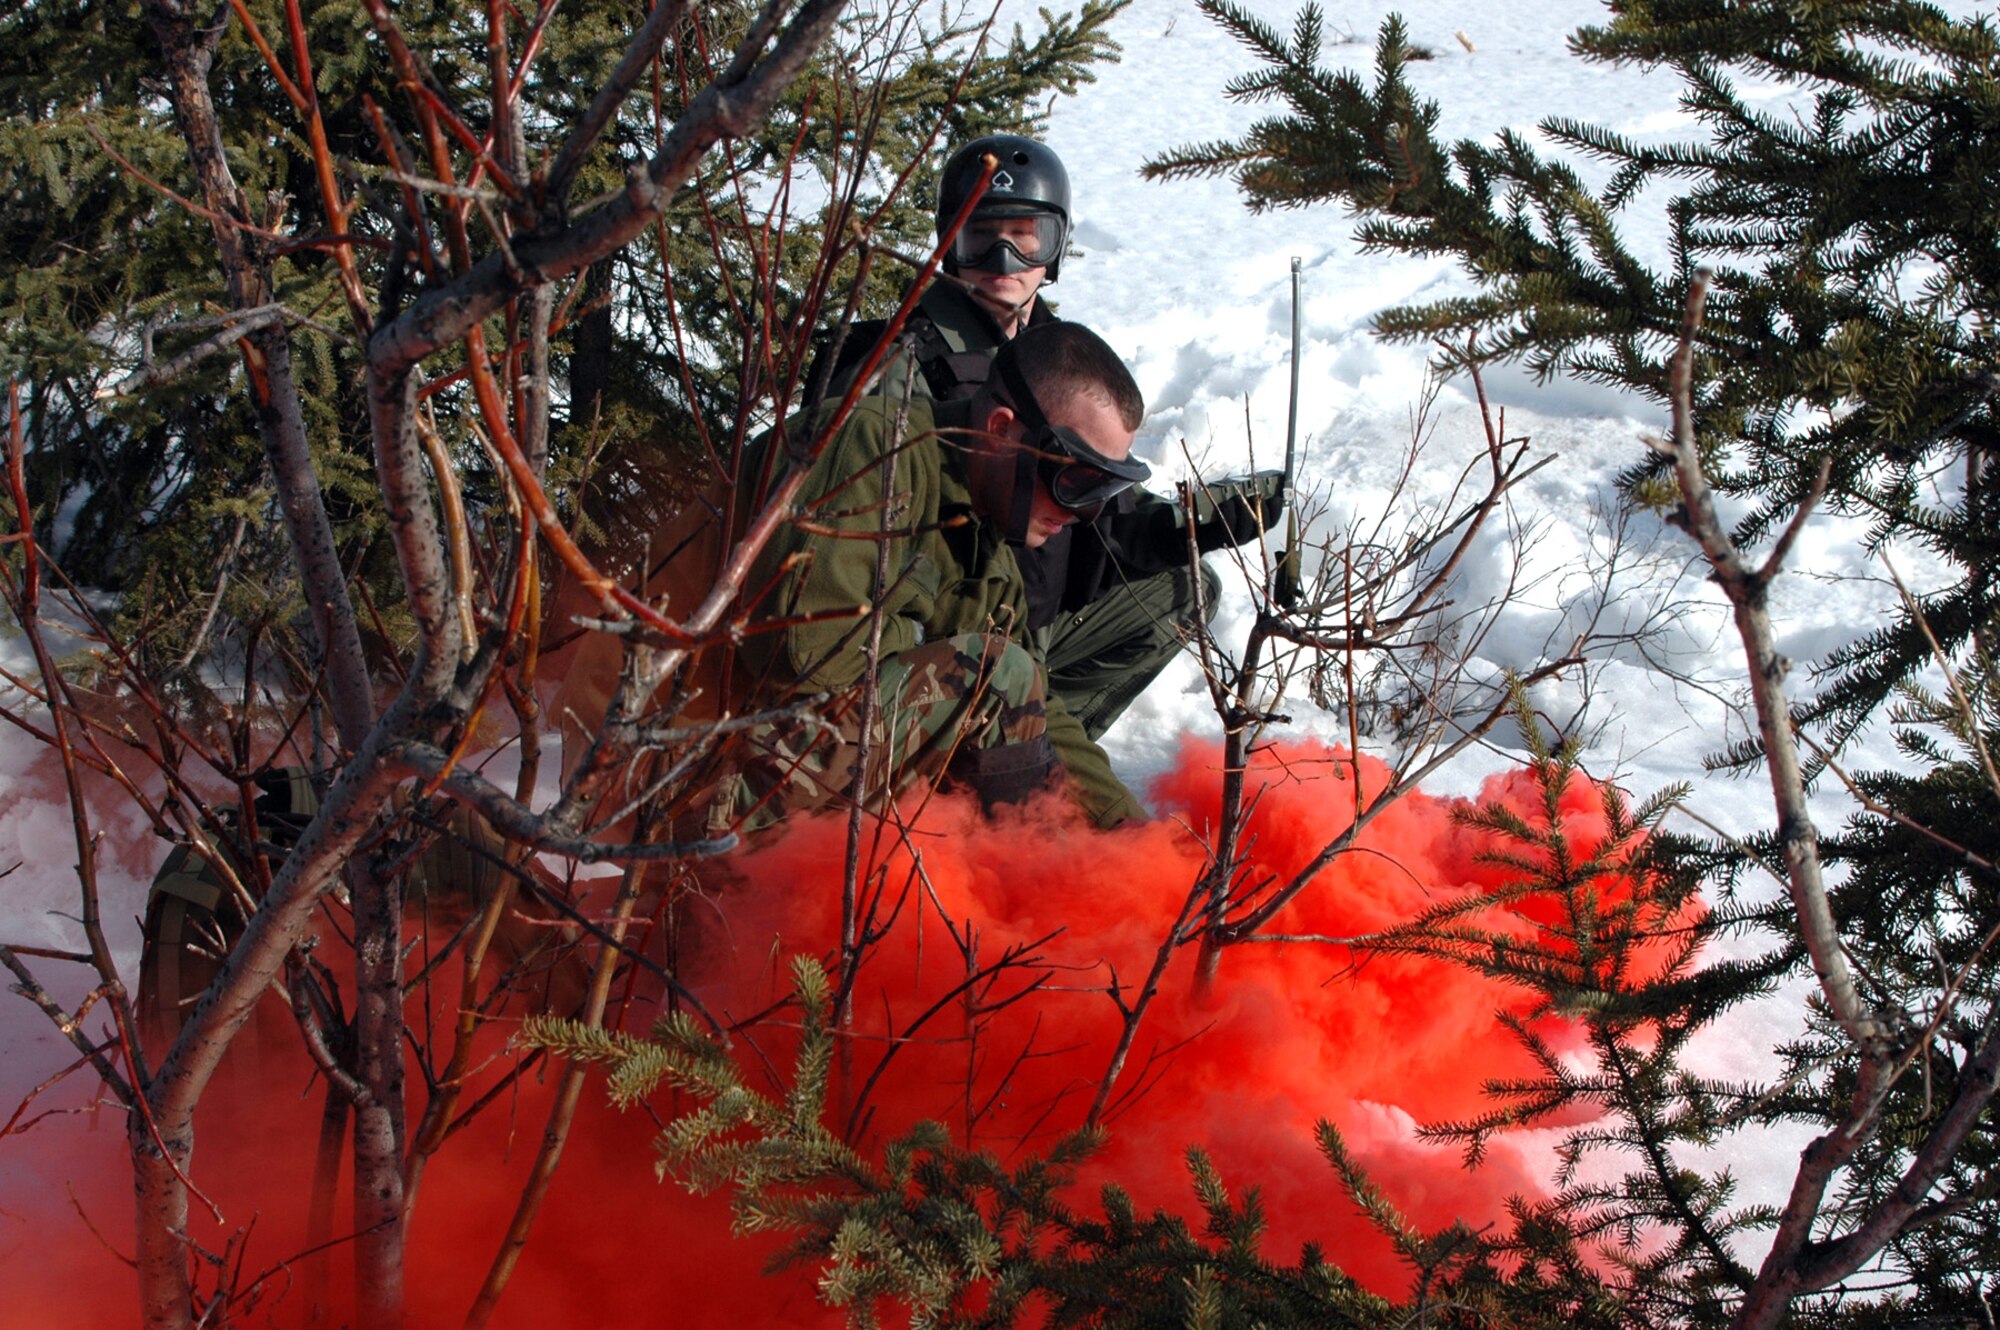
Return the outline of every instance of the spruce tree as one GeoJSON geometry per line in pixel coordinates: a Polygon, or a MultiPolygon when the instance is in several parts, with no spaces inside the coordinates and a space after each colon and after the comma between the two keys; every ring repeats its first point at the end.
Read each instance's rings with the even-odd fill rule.
{"type": "MultiPolygon", "coordinates": [[[[1043,20],[1040,36],[976,50],[974,27],[908,3],[841,17],[841,3],[565,6],[246,2],[37,5],[0,21],[0,134],[11,151],[0,215],[14,261],[0,273],[0,372],[27,385],[28,413],[11,415],[33,471],[0,578],[38,668],[50,743],[62,750],[76,824],[85,950],[61,956],[98,974],[132,1072],[117,1072],[77,1016],[56,1018],[126,1109],[136,1198],[140,1296],[149,1325],[184,1325],[216,1315],[190,1285],[188,1207],[195,1113],[225,1050],[273,984],[293,980],[308,1044],[327,1055],[330,1113],[351,1120],[358,1323],[400,1324],[405,1225],[424,1159],[442,1144],[461,1082],[428,1081],[439,1116],[407,1128],[406,1072],[446,1052],[430,1024],[406,1053],[402,889],[422,840],[443,826],[390,790],[410,778],[401,741],[442,742],[447,769],[510,708],[529,772],[487,817],[521,847],[575,832],[575,813],[531,811],[541,545],[586,562],[569,541],[593,458],[622,443],[683,463],[697,440],[744,436],[789,408],[818,306],[856,282],[854,225],[917,250],[929,226],[896,235],[892,184],[965,115],[1031,125],[1040,101],[1116,51],[1100,31],[1122,0],[1043,20]],[[145,1047],[99,921],[82,766],[114,779],[158,832],[183,836],[255,906],[238,935],[202,940],[230,958],[163,1047],[145,1047]],[[577,308],[594,281],[612,319],[571,353],[639,367],[594,395],[591,421],[550,406],[550,312],[577,308]],[[258,770],[289,757],[309,766],[320,812],[280,857],[251,833],[258,770]],[[295,951],[340,879],[348,911],[328,928],[353,959],[340,973],[295,951]],[[617,247],[649,243],[660,287],[618,276],[617,247]],[[59,668],[42,632],[60,620],[96,649],[59,668]],[[237,787],[240,821],[214,811],[216,777],[237,787]],[[98,745],[106,732],[130,749],[114,763],[98,745]]],[[[472,1317],[479,1324],[507,1285],[517,1244],[496,1255],[472,1317]]],[[[337,1185],[338,1131],[322,1133],[320,1199],[337,1185]]],[[[486,875],[460,860],[451,888],[473,901],[486,875]]],[[[561,1156],[561,1124],[544,1135],[543,1178],[561,1156]]],[[[651,843],[611,851],[627,864],[663,856],[651,843]]],[[[497,923],[509,898],[487,892],[475,911],[497,923]]],[[[448,1056],[467,1054],[479,1029],[468,1017],[448,1056]]],[[[532,1185],[521,1193],[521,1232],[541,1202],[532,1185]]],[[[0,958],[33,988],[21,959],[0,942],[0,958]]],[[[467,956],[463,988],[478,987],[481,961],[467,956]]]]}
{"type": "MultiPolygon", "coordinates": [[[[1019,1324],[1132,1330],[1156,1327],[1357,1330],[1387,1323],[1393,1304],[1360,1288],[1312,1245],[1293,1266],[1275,1263],[1262,1252],[1263,1213],[1254,1189],[1237,1200],[1202,1150],[1189,1148],[1186,1167],[1204,1221],[1200,1232],[1168,1210],[1143,1215],[1116,1184],[1080,1204],[1074,1197],[1079,1169],[1102,1142],[1097,1131],[1078,1131],[1010,1166],[991,1153],[964,1147],[939,1123],[923,1123],[875,1150],[860,1150],[826,1125],[835,1048],[829,976],[816,960],[800,956],[792,962],[793,1002],[801,1033],[788,1084],[769,1091],[752,1084],[734,1055],[684,1012],[657,1022],[650,1039],[610,1033],[559,1018],[533,1018],[522,1031],[527,1044],[605,1067],[612,1101],[630,1107],[665,1086],[694,1100],[657,1138],[659,1172],[698,1193],[728,1190],[738,1233],[775,1232],[790,1238],[780,1260],[818,1264],[820,1296],[857,1326],[881,1325],[884,1309],[897,1308],[914,1326],[1009,1327],[1019,1324]]],[[[1321,1123],[1322,1150],[1352,1188],[1373,1200],[1391,1225],[1402,1224],[1349,1159],[1333,1127],[1321,1123]]],[[[1426,1241],[1406,1231],[1399,1235],[1413,1252],[1426,1241]]]]}
{"type": "MultiPolygon", "coordinates": [[[[940,1279],[1060,1288],[1055,1323],[1201,1325],[1378,1323],[1526,1327],[1987,1325],[1996,1264],[1993,1091],[2000,990],[1995,679],[1994,333],[1996,41],[1991,25],[1918,5],[1735,0],[1613,0],[1612,21],[1572,39],[1578,57],[1670,67],[1708,139],[1658,148],[1570,119],[1543,124],[1553,155],[1510,132],[1493,144],[1438,140],[1439,110],[1411,87],[1408,30],[1394,17],[1383,24],[1372,78],[1323,66],[1324,18],[1309,4],[1286,35],[1226,0],[1201,5],[1262,61],[1231,94],[1279,108],[1238,139],[1186,147],[1151,164],[1158,178],[1229,174],[1253,208],[1346,204],[1367,247],[1461,260],[1475,293],[1380,316],[1381,333],[1613,385],[1674,407],[1673,370],[1698,269],[1714,273],[1707,315],[1691,333],[1696,441],[1715,488],[1749,501],[1732,537],[1743,547],[1779,534],[1823,486],[1834,507],[1868,518],[1872,542],[1914,541],[1939,555],[1951,580],[1819,667],[1817,691],[1794,718],[1818,746],[1817,777],[1850,780],[1860,807],[1824,851],[1847,875],[1833,890],[1835,919],[1889,1046],[1860,1050],[1830,1012],[1816,1007],[1764,1081],[1727,1081],[1689,1068],[1688,1046],[1722,1014],[1807,971],[1807,948],[1790,907],[1740,889],[1741,876],[1786,847],[1780,834],[1717,846],[1666,830],[1680,790],[1632,805],[1605,791],[1607,836],[1590,856],[1572,853],[1563,797],[1582,776],[1574,744],[1544,736],[1523,708],[1539,807],[1471,813],[1509,879],[1494,895],[1448,900],[1375,944],[1461,964],[1529,994],[1530,1009],[1510,1021],[1537,1070],[1491,1087],[1490,1110],[1426,1129],[1476,1162],[1497,1132],[1570,1124],[1552,1198],[1517,1202],[1500,1228],[1417,1233],[1395,1210],[1395,1180],[1366,1178],[1328,1127],[1320,1144],[1351,1196],[1417,1272],[1410,1300],[1391,1306],[1312,1304],[1341,1255],[1308,1250],[1295,1268],[1255,1256],[1255,1193],[1238,1205],[1198,1155],[1190,1161],[1209,1241],[1192,1241],[1169,1215],[1141,1222],[1114,1190],[1100,1198],[1101,1223],[1052,1200],[1039,1213],[1085,1261],[1040,1274],[1032,1250],[942,1273],[907,1259],[965,1235],[1000,1177],[933,1131],[886,1147],[888,1160],[928,1153],[934,1162],[784,1211],[800,1248],[836,1269],[868,1251],[873,1292],[914,1308],[939,1307],[940,1279]],[[1862,1080],[1889,1067],[1879,1100],[1783,1268],[1757,1265],[1782,1210],[1745,1201],[1732,1171],[1689,1161],[1762,1125],[1844,1131],[1862,1080]],[[1653,182],[1669,183],[1670,259],[1660,271],[1638,258],[1619,229],[1653,182]],[[1845,773],[1841,743],[1877,718],[1894,725],[1913,771],[1845,773]],[[1789,80],[1810,109],[1799,121],[1755,109],[1737,89],[1744,76],[1789,80]],[[1551,1018],[1583,1029],[1586,1056],[1561,1051],[1542,1032],[1551,1018]],[[1746,935],[1767,940],[1762,953],[1717,956],[1709,944],[1746,935]],[[1609,183],[1594,189],[1565,154],[1609,164],[1609,183]],[[1842,1282],[1863,1262],[1876,1262],[1864,1296],[1842,1282]]],[[[807,1179],[841,1172],[790,1143],[798,1130],[746,1115],[699,1139],[671,1129],[674,1167],[693,1185],[731,1184],[753,1214],[775,1158],[807,1179]]],[[[705,1101],[742,1103],[741,1078],[688,1026],[601,1056],[622,1068],[698,1059],[711,1080],[678,1082],[705,1101]]],[[[1645,457],[1624,477],[1635,499],[1672,512],[1680,500],[1661,458],[1645,457]]],[[[1749,744],[1717,758],[1739,769],[1761,755],[1749,744]]],[[[1000,1297],[988,1324],[1013,1324],[1016,1303],[1000,1297]]],[[[549,1028],[537,1038],[566,1052],[577,1037],[549,1028]]]]}

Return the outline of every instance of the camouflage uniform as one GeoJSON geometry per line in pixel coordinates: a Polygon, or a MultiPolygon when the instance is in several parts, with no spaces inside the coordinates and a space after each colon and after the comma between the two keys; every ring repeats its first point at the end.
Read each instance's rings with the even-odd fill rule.
{"type": "MultiPolygon", "coordinates": [[[[1026,597],[1014,549],[972,506],[958,437],[969,425],[969,403],[911,402],[900,435],[895,419],[903,403],[867,397],[818,459],[800,497],[802,523],[784,527],[760,555],[745,585],[772,590],[753,611],[738,654],[739,695],[766,707],[824,691],[833,695],[827,733],[764,734],[740,772],[744,794],[766,813],[794,811],[846,796],[852,780],[872,612],[880,615],[880,665],[870,773],[865,784],[872,797],[920,776],[934,778],[948,766],[1004,788],[1007,771],[1026,771],[1052,753],[1068,774],[1071,792],[1101,826],[1144,814],[1079,721],[1047,691],[1040,656],[1026,628],[1026,597]],[[886,582],[877,588],[878,553],[885,556],[886,582]]],[[[748,475],[762,472],[754,452],[748,475]]]]}
{"type": "MultiPolygon", "coordinates": [[[[943,781],[949,771],[1011,765],[1023,775],[1015,800],[1040,786],[1054,757],[1047,736],[1046,696],[1043,675],[1025,649],[997,633],[963,635],[916,647],[880,661],[875,705],[868,719],[868,773],[863,785],[863,800],[872,805],[904,787],[930,789],[943,781]]],[[[735,804],[747,827],[759,828],[796,811],[824,806],[852,796],[863,721],[863,689],[854,687],[841,694],[813,725],[760,727],[754,734],[735,804]]],[[[989,804],[1015,799],[997,799],[981,788],[989,804]]]]}

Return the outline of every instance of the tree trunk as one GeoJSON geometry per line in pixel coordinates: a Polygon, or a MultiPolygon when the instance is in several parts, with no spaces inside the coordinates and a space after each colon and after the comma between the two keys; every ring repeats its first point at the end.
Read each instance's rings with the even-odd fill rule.
{"type": "Polygon", "coordinates": [[[128,1135],[133,1162],[136,1211],[136,1259],[143,1326],[148,1330],[192,1330],[192,1309],[187,1247],[188,1195],[182,1176],[193,1149],[192,1116],[161,1135],[173,1158],[162,1152],[142,1111],[136,1109],[128,1116],[128,1135]]]}
{"type": "MultiPolygon", "coordinates": [[[[345,757],[360,748],[373,721],[373,702],[357,625],[313,462],[292,368],[288,335],[282,325],[271,325],[241,342],[250,395],[290,543],[296,553],[311,619],[326,672],[334,720],[345,757]]],[[[271,301],[268,244],[238,223],[248,221],[248,211],[227,161],[208,83],[212,60],[225,24],[208,13],[192,14],[170,0],[147,0],[145,15],[162,48],[170,97],[204,206],[209,209],[221,267],[234,308],[250,309],[271,301]]],[[[194,1144],[191,1100],[156,1123],[170,1158],[143,1119],[132,1124],[141,1298],[146,1326],[186,1326],[191,1310],[185,1239],[188,1211],[184,1173],[194,1144]]],[[[400,1091],[400,1027],[389,1045],[400,1091]]],[[[385,1231],[399,1242],[400,1223],[385,1231]]]]}
{"type": "Polygon", "coordinates": [[[366,1330],[400,1330],[402,1323],[404,1212],[402,1159],[405,1134],[402,975],[402,878],[396,875],[377,875],[359,867],[348,875],[353,900],[356,954],[355,1075],[367,1092],[354,1106],[355,1268],[357,1321],[366,1330]]]}
{"type": "Polygon", "coordinates": [[[611,307],[604,297],[610,289],[613,261],[607,258],[591,265],[586,273],[582,300],[588,311],[573,324],[571,355],[568,362],[569,422],[572,429],[587,429],[599,418],[609,388],[613,330],[611,307]]]}

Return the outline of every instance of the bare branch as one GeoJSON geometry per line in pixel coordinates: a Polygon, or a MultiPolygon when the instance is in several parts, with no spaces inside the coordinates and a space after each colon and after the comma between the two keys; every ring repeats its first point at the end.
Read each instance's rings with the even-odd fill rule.
{"type": "Polygon", "coordinates": [[[15,975],[17,982],[12,988],[37,1006],[90,1065],[121,1103],[129,1109],[137,1105],[137,1097],[130,1083],[105,1053],[106,1046],[90,1039],[78,1021],[50,996],[20,959],[15,948],[0,944],[0,964],[15,975]]]}
{"type": "Polygon", "coordinates": [[[145,365],[122,379],[98,389],[94,395],[99,400],[132,396],[144,390],[171,382],[192,368],[219,352],[231,349],[244,338],[262,328],[282,325],[288,314],[283,304],[268,304],[241,313],[220,332],[165,361],[145,365]]]}
{"type": "Polygon", "coordinates": [[[639,236],[662,212],[709,148],[726,136],[743,134],[763,117],[831,30],[845,0],[805,0],[769,53],[732,82],[717,81],[698,93],[645,169],[631,171],[622,194],[553,235],[526,237],[513,248],[519,268],[511,273],[500,255],[489,255],[450,285],[426,294],[395,320],[379,329],[371,342],[371,364],[376,374],[394,379],[425,356],[459,339],[524,288],[570,276],[639,236]]]}
{"type": "Polygon", "coordinates": [[[568,196],[588,155],[645,72],[658,55],[669,34],[679,27],[687,12],[686,0],[657,0],[643,24],[629,42],[616,69],[594,97],[590,107],[569,134],[546,171],[545,199],[559,213],[566,208],[568,196]]]}
{"type": "Polygon", "coordinates": [[[1832,458],[1822,460],[1815,474],[1815,478],[1766,560],[1755,576],[1759,582],[1767,582],[1775,578],[1796,541],[1824,496],[1831,476],[1832,458]]]}
{"type": "Polygon", "coordinates": [[[1971,1132],[1978,1125],[2000,1085],[2000,1014],[1989,1017],[1980,1048],[1961,1070],[1958,1092],[1911,1159],[1902,1177],[1864,1221],[1839,1239],[1817,1244],[1796,1261],[1795,1288],[1806,1291],[1824,1288],[1859,1270],[1917,1219],[1932,1191],[1971,1132]]]}
{"type": "Polygon", "coordinates": [[[450,755],[427,745],[408,740],[392,750],[395,761],[409,773],[436,782],[436,788],[476,812],[505,837],[538,850],[573,858],[582,863],[635,863],[719,855],[734,849],[739,841],[735,834],[683,842],[664,841],[611,844],[567,834],[552,818],[532,813],[482,776],[452,768],[450,755]]]}

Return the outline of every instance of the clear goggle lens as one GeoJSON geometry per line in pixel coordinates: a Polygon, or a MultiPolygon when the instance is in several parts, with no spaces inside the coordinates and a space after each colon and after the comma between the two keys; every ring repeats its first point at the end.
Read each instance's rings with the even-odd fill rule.
{"type": "Polygon", "coordinates": [[[1009,250],[1018,262],[1028,267],[1047,267],[1060,256],[1064,240],[1062,220],[1053,213],[1035,212],[1015,215],[976,215],[967,221],[954,240],[953,255],[958,268],[980,270],[1005,263],[1001,256],[1009,250]]]}

